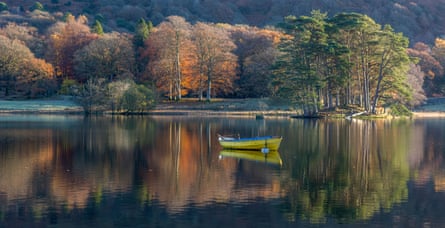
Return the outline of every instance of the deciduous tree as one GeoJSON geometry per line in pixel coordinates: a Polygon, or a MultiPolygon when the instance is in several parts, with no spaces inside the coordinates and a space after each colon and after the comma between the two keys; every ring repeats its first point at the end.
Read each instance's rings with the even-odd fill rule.
{"type": "Polygon", "coordinates": [[[424,72],[422,71],[420,66],[414,64],[414,63],[410,63],[410,68],[407,75],[407,83],[410,87],[412,91],[412,99],[406,103],[411,107],[414,107],[423,104],[426,99],[426,96],[423,87],[424,81],[425,75],[424,77],[424,72]]]}
{"type": "Polygon", "coordinates": [[[89,78],[85,83],[77,85],[76,87],[73,87],[72,93],[74,96],[75,100],[83,109],[85,114],[88,115],[94,113],[102,112],[107,110],[108,100],[108,94],[106,88],[106,80],[103,78],[89,78]]]}
{"type": "Polygon", "coordinates": [[[111,82],[107,85],[108,92],[110,96],[110,107],[113,112],[117,112],[121,109],[122,101],[123,97],[125,93],[134,83],[135,82],[130,79],[125,79],[121,80],[118,80],[111,82]]]}
{"type": "Polygon", "coordinates": [[[97,34],[93,34],[86,23],[87,22],[86,17],[80,16],[76,19],[71,15],[67,15],[66,22],[58,22],[49,29],[49,34],[48,57],[56,70],[56,74],[64,79],[75,79],[81,81],[82,79],[77,77],[74,72],[74,55],[76,51],[82,48],[98,37],[97,34]]]}
{"type": "Polygon", "coordinates": [[[271,67],[278,53],[277,48],[278,42],[281,36],[281,33],[275,30],[269,29],[260,29],[255,27],[238,25],[239,26],[233,26],[229,29],[231,38],[236,46],[234,53],[238,58],[238,76],[236,82],[237,86],[235,94],[238,97],[268,97],[271,93],[269,84],[271,79],[271,67]]]}
{"type": "Polygon", "coordinates": [[[135,62],[133,48],[131,40],[126,35],[118,33],[107,33],[92,41],[87,45],[75,53],[74,58],[74,67],[78,80],[83,81],[87,80],[89,78],[105,78],[107,82],[111,82],[116,78],[123,78],[128,77],[132,78],[134,75],[134,70],[135,62]]]}
{"type": "Polygon", "coordinates": [[[5,36],[12,40],[19,40],[23,42],[33,53],[37,57],[42,58],[46,50],[44,42],[41,38],[38,32],[37,28],[24,24],[18,24],[10,22],[4,27],[0,29],[0,34],[5,36]]]}
{"type": "Polygon", "coordinates": [[[147,41],[147,47],[146,54],[149,58],[149,62],[147,72],[153,79],[160,90],[167,94],[170,99],[181,99],[182,95],[187,91],[183,91],[183,71],[181,63],[188,56],[191,43],[190,34],[192,26],[181,17],[175,16],[171,16],[157,27],[155,31],[150,35],[147,41]]]}
{"type": "Polygon", "coordinates": [[[54,69],[52,65],[48,63],[42,59],[32,58],[25,61],[22,66],[20,75],[16,79],[16,89],[17,93],[21,94],[26,97],[29,98],[48,97],[52,95],[56,94],[58,87],[56,79],[54,76],[54,69]]]}
{"type": "MultiPolygon", "coordinates": [[[[445,69],[445,39],[437,38],[434,45],[433,50],[432,48],[433,55],[440,63],[443,69],[444,67],[445,69]]],[[[440,96],[444,96],[445,94],[445,76],[443,73],[439,75],[438,74],[436,78],[435,76],[434,82],[436,89],[435,87],[434,93],[436,93],[432,95],[440,96]]]]}
{"type": "Polygon", "coordinates": [[[40,59],[35,58],[31,51],[21,41],[8,39],[7,37],[0,35],[0,90],[5,91],[0,95],[7,97],[13,95],[25,97],[41,96],[48,95],[49,90],[54,90],[54,87],[45,88],[44,82],[46,81],[50,86],[50,82],[53,78],[53,69],[51,65],[40,59]],[[35,84],[39,81],[39,85],[35,84]],[[34,88],[34,92],[30,91],[34,88]]]}
{"type": "Polygon", "coordinates": [[[198,23],[194,26],[194,42],[196,49],[197,64],[198,68],[199,86],[198,88],[199,98],[202,99],[202,94],[204,89],[203,84],[206,83],[206,99],[210,101],[213,93],[219,92],[220,93],[225,93],[230,91],[233,87],[233,83],[236,75],[237,59],[235,55],[231,52],[235,49],[235,45],[229,36],[228,31],[224,27],[212,24],[198,23]]]}
{"type": "Polygon", "coordinates": [[[417,63],[421,69],[424,73],[425,78],[423,86],[427,95],[430,96],[438,92],[438,85],[436,77],[441,78],[444,72],[443,67],[436,57],[433,53],[430,47],[424,43],[418,42],[413,47],[408,49],[408,55],[415,59],[419,62],[417,63]],[[436,84],[435,82],[436,79],[436,84]]]}

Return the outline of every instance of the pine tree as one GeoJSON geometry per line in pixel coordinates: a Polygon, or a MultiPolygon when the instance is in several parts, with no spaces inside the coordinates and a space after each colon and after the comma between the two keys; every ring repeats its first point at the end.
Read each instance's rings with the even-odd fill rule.
{"type": "Polygon", "coordinates": [[[0,12],[7,11],[8,9],[8,5],[4,2],[0,2],[0,12]]]}
{"type": "Polygon", "coordinates": [[[99,35],[103,35],[104,33],[102,25],[100,21],[96,20],[93,26],[92,31],[92,32],[97,34],[99,35]]]}
{"type": "Polygon", "coordinates": [[[137,24],[136,33],[134,37],[134,44],[137,49],[137,47],[141,47],[143,46],[145,41],[148,37],[153,27],[152,21],[146,22],[142,17],[137,24]]]}

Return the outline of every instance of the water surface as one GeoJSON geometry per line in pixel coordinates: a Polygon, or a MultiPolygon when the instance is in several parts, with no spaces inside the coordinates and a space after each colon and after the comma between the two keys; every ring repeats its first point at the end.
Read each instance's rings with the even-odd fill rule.
{"type": "Polygon", "coordinates": [[[442,214],[445,208],[445,119],[389,120],[362,121],[358,120],[302,120],[282,118],[259,120],[252,118],[186,117],[91,117],[52,115],[0,115],[0,227],[19,226],[57,226],[88,227],[97,226],[216,227],[241,226],[245,227],[296,226],[366,226],[435,227],[445,223],[445,218],[442,214]],[[261,153],[246,158],[240,155],[225,156],[217,141],[217,134],[234,134],[247,137],[269,135],[281,135],[284,139],[277,154],[264,157],[261,153]]]}

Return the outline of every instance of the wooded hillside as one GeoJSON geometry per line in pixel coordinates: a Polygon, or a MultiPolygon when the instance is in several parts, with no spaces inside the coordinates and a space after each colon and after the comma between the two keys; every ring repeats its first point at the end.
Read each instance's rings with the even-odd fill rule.
{"type": "MultiPolygon", "coordinates": [[[[147,0],[143,1],[135,0],[40,0],[39,2],[50,12],[70,12],[75,15],[86,14],[90,19],[101,18],[106,30],[132,31],[140,17],[151,21],[156,25],[160,23],[167,17],[171,15],[178,15],[191,22],[201,21],[214,22],[223,22],[233,24],[245,24],[258,26],[273,25],[282,21],[284,16],[293,15],[309,15],[312,10],[318,9],[322,12],[327,12],[330,17],[340,12],[355,12],[368,15],[380,24],[390,24],[397,32],[401,32],[410,39],[411,44],[421,41],[430,44],[434,43],[435,38],[445,35],[445,0],[374,0],[370,1],[360,0],[338,0],[334,1],[318,0],[307,1],[289,0],[167,0],[147,0]]],[[[11,10],[24,11],[31,9],[35,6],[36,1],[14,0],[4,0],[11,10]]]]}
{"type": "Polygon", "coordinates": [[[436,2],[431,4],[373,2],[373,4],[339,1],[335,4],[317,1],[306,1],[293,3],[289,0],[248,0],[240,1],[224,0],[145,1],[71,1],[53,0],[38,2],[24,1],[0,2],[0,99],[24,99],[64,95],[73,95],[88,113],[106,109],[129,112],[139,112],[153,107],[159,97],[177,101],[185,97],[193,97],[208,101],[214,98],[255,98],[270,97],[282,99],[303,108],[310,116],[322,109],[357,106],[369,112],[377,113],[379,108],[394,105],[414,107],[420,104],[428,97],[445,96],[445,41],[440,34],[441,14],[431,14],[443,6],[436,2]]]}

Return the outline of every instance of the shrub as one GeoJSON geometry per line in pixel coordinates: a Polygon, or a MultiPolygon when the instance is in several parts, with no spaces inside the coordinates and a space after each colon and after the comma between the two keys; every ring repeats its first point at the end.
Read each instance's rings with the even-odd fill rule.
{"type": "Polygon", "coordinates": [[[391,111],[391,115],[394,116],[408,116],[408,117],[412,116],[412,113],[405,105],[401,104],[394,104],[390,106],[391,111]]]}
{"type": "Polygon", "coordinates": [[[67,79],[63,80],[61,87],[59,91],[59,94],[64,95],[72,95],[73,89],[75,87],[78,85],[76,81],[71,79],[67,79]]]}
{"type": "Polygon", "coordinates": [[[137,85],[135,84],[125,92],[123,96],[122,103],[122,108],[128,113],[142,112],[150,109],[154,108],[155,104],[155,98],[154,94],[152,90],[143,85],[137,85]]]}

